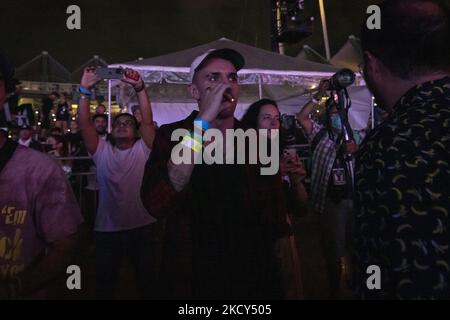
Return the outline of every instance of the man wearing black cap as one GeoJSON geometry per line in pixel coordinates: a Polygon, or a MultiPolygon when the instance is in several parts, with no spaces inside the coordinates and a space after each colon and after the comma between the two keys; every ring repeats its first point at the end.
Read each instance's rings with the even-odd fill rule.
{"type": "MultiPolygon", "coordinates": [[[[190,130],[199,125],[205,129],[214,128],[225,134],[225,130],[244,128],[234,117],[239,91],[237,71],[244,66],[244,58],[233,49],[210,50],[196,58],[192,63],[190,72],[192,83],[188,88],[191,95],[198,103],[199,112],[195,111],[187,118],[172,124],[161,126],[157,134],[153,151],[147,163],[141,193],[143,202],[149,212],[160,217],[167,216],[167,245],[163,262],[163,280],[162,291],[165,298],[174,299],[186,298],[205,299],[297,298],[295,294],[286,292],[286,279],[278,267],[279,263],[275,256],[275,249],[291,231],[287,222],[280,180],[275,176],[260,176],[260,165],[176,164],[171,160],[171,153],[174,147],[184,148],[183,152],[190,153],[191,149],[183,142],[171,141],[172,132],[181,128],[190,130]]],[[[227,156],[236,156],[236,153],[227,156]]]]}

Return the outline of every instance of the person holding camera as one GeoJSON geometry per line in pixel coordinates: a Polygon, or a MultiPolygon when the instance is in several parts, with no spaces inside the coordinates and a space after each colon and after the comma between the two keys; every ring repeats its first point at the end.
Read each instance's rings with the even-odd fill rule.
{"type": "MultiPolygon", "coordinates": [[[[307,203],[308,197],[304,182],[306,175],[306,170],[295,149],[284,148],[284,142],[279,150],[283,150],[280,156],[280,175],[283,180],[283,184],[286,194],[288,209],[290,215],[299,216],[305,215],[307,210],[307,203]]],[[[281,128],[280,112],[276,102],[269,99],[261,99],[251,104],[242,118],[242,123],[250,128],[258,130],[264,129],[269,130],[273,129],[280,130],[281,128]]],[[[284,130],[281,135],[284,136],[284,130]]],[[[282,141],[282,136],[279,140],[282,141]]]]}
{"type": "Polygon", "coordinates": [[[92,90],[97,83],[102,80],[97,74],[95,68],[85,68],[81,81],[79,111],[79,124],[86,148],[92,157],[97,169],[97,175],[99,186],[99,203],[95,223],[96,267],[97,291],[98,298],[105,299],[110,299],[114,297],[122,260],[125,255],[129,256],[136,272],[138,285],[141,298],[155,298],[155,261],[153,245],[156,219],[150,215],[144,207],[140,198],[140,188],[146,161],[150,154],[155,136],[155,132],[151,107],[144,83],[139,73],[131,69],[124,69],[121,81],[132,86],[137,94],[142,115],[140,126],[133,115],[126,113],[122,113],[116,116],[112,125],[112,136],[110,141],[101,138],[96,130],[89,111],[89,103],[92,90]],[[141,139],[137,139],[139,130],[141,139]]]}
{"type": "Polygon", "coordinates": [[[351,175],[347,169],[344,157],[356,153],[358,146],[354,141],[344,142],[343,125],[335,103],[326,110],[326,123],[322,125],[312,120],[310,116],[326,93],[329,86],[329,81],[321,81],[318,91],[296,116],[310,143],[312,156],[311,163],[311,193],[313,208],[320,216],[321,234],[321,240],[328,273],[331,299],[344,298],[344,280],[347,275],[342,272],[349,269],[349,264],[347,255],[351,229],[351,222],[353,206],[353,197],[351,175]]]}

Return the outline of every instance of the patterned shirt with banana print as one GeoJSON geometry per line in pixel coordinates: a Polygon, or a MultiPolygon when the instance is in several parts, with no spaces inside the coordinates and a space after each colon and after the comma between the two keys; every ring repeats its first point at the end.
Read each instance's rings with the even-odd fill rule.
{"type": "Polygon", "coordinates": [[[360,272],[359,294],[368,299],[449,299],[449,238],[448,234],[450,203],[450,76],[445,78],[415,86],[404,95],[395,106],[391,115],[370,133],[363,143],[358,154],[355,168],[356,248],[357,266],[360,272]],[[377,265],[381,271],[381,289],[369,290],[366,285],[366,281],[369,276],[366,272],[369,265],[377,265]]]}

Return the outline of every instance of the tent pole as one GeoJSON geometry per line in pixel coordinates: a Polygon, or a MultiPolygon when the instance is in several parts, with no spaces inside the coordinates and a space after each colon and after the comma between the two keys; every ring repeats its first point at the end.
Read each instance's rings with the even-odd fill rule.
{"type": "MultiPolygon", "coordinates": [[[[277,30],[277,34],[278,36],[281,35],[282,27],[282,23],[281,18],[282,20],[281,13],[281,1],[277,1],[276,4],[276,16],[277,30]]],[[[285,55],[285,48],[284,43],[280,42],[278,42],[278,44],[279,54],[284,55],[285,55]]]]}
{"type": "Polygon", "coordinates": [[[113,80],[108,80],[108,133],[111,133],[111,81],[113,80]]]}
{"type": "Polygon", "coordinates": [[[258,75],[258,83],[259,99],[261,100],[263,95],[262,90],[262,80],[260,75],[258,75]]]}
{"type": "Polygon", "coordinates": [[[326,52],[326,58],[329,62],[331,59],[330,48],[329,44],[327,26],[326,21],[325,10],[323,0],[319,0],[320,12],[321,16],[323,33],[325,50],[326,52]]]}
{"type": "Polygon", "coordinates": [[[375,127],[375,121],[374,106],[374,98],[372,95],[371,102],[371,111],[372,117],[371,115],[372,121],[372,129],[376,128],[375,127]]]}

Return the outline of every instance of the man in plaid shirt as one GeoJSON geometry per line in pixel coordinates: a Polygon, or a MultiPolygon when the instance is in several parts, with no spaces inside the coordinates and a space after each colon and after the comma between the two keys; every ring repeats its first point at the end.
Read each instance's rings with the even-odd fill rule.
{"type": "MultiPolygon", "coordinates": [[[[261,164],[226,165],[218,164],[173,163],[172,152],[177,145],[188,148],[172,138],[173,131],[180,129],[193,130],[195,121],[210,123],[216,130],[247,129],[242,123],[233,117],[239,95],[237,72],[244,64],[244,58],[236,50],[225,48],[205,52],[194,60],[191,66],[191,77],[192,83],[189,87],[192,97],[198,100],[199,109],[183,120],[163,126],[158,130],[153,149],[146,166],[141,192],[142,201],[147,210],[157,217],[166,219],[165,247],[163,261],[161,295],[165,299],[297,299],[302,296],[295,284],[299,271],[292,258],[288,240],[293,231],[287,221],[287,212],[280,175],[260,175],[261,164]],[[224,98],[225,93],[231,96],[233,100],[224,98]]],[[[195,151],[198,157],[203,153],[195,151]]]]}
{"type": "Polygon", "coordinates": [[[311,197],[314,210],[320,215],[320,219],[322,243],[329,277],[330,289],[330,299],[342,298],[341,280],[344,276],[342,272],[346,267],[346,261],[347,235],[351,229],[349,225],[353,206],[350,176],[347,172],[343,157],[344,154],[353,154],[359,149],[355,142],[344,143],[342,125],[335,106],[327,110],[327,128],[312,120],[309,116],[324,95],[327,88],[327,83],[322,81],[319,86],[319,90],[312,100],[306,104],[297,116],[298,121],[304,130],[311,145],[312,155],[311,190],[311,197]]]}

